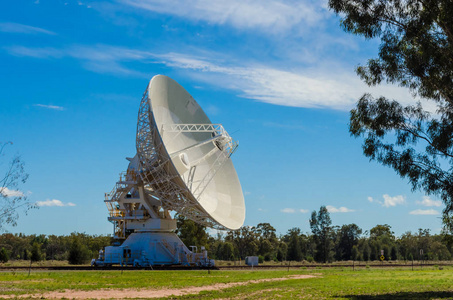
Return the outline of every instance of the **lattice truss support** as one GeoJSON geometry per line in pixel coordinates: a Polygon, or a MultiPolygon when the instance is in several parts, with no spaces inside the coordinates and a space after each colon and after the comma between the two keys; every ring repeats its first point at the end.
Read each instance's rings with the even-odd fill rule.
{"type": "MultiPolygon", "coordinates": [[[[237,142],[233,141],[221,124],[176,124],[163,127],[165,131],[176,133],[176,137],[179,133],[188,132],[208,132],[212,133],[212,138],[189,147],[197,147],[209,142],[216,142],[218,149],[214,148],[215,151],[220,152],[209,171],[197,185],[192,194],[186,186],[191,186],[196,183],[189,180],[188,184],[183,184],[179,174],[171,175],[173,173],[173,166],[171,160],[171,156],[178,153],[167,154],[160,135],[156,126],[152,110],[149,104],[148,93],[147,88],[141,100],[138,117],[136,145],[140,168],[139,174],[143,183],[161,202],[164,209],[169,210],[173,210],[186,217],[205,226],[222,230],[227,229],[210,217],[210,216],[196,200],[203,192],[216,173],[224,163],[233,154],[237,147],[237,142]]],[[[209,153],[206,156],[213,154],[209,153]]]]}

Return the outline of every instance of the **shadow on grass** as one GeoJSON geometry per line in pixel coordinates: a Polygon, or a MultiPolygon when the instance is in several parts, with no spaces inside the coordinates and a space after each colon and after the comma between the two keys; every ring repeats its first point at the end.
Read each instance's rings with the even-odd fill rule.
{"type": "Polygon", "coordinates": [[[341,297],[348,298],[354,300],[369,300],[392,299],[453,299],[453,292],[451,291],[445,292],[447,291],[440,291],[436,292],[402,292],[385,294],[377,295],[342,295],[336,297],[341,297]]]}

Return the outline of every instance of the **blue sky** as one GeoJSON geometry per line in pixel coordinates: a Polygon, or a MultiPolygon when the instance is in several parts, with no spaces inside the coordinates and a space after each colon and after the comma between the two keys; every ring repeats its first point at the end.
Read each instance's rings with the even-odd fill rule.
{"type": "Polygon", "coordinates": [[[7,228],[10,232],[68,234],[75,231],[93,234],[111,234],[112,226],[107,220],[107,212],[102,196],[111,190],[120,172],[127,168],[126,158],[135,155],[136,119],[141,96],[152,76],[162,74],[172,77],[188,90],[200,104],[214,123],[221,123],[240,144],[233,158],[244,192],[247,210],[245,225],[255,225],[260,222],[269,222],[282,234],[294,226],[308,232],[310,212],[328,205],[334,225],[356,223],[365,231],[378,224],[390,224],[397,234],[428,227],[436,234],[441,228],[440,213],[443,207],[439,199],[412,192],[406,180],[400,178],[391,170],[368,160],[362,155],[361,141],[348,136],[349,111],[364,92],[386,96],[407,104],[415,101],[405,89],[387,85],[369,88],[358,79],[353,69],[376,55],[379,41],[369,41],[344,33],[339,26],[339,18],[327,9],[326,1],[177,0],[120,0],[114,1],[18,0],[1,2],[0,9],[0,140],[14,142],[8,153],[20,153],[31,178],[20,189],[41,207],[21,216],[17,227],[7,228]]]}

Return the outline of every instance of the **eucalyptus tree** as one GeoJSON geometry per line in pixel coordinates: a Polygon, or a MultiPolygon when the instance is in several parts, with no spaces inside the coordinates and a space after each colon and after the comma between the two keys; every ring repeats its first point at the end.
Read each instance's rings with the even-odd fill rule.
{"type": "Polygon", "coordinates": [[[317,246],[316,249],[316,255],[315,259],[318,261],[327,262],[330,258],[330,253],[333,247],[333,240],[332,242],[333,235],[333,231],[331,226],[332,222],[330,216],[330,214],[325,206],[321,206],[319,212],[313,211],[311,217],[309,221],[313,236],[317,246]]]}
{"type": "Polygon", "coordinates": [[[379,52],[376,58],[369,59],[367,63],[357,68],[357,74],[368,86],[375,86],[385,82],[409,89],[413,95],[432,103],[436,108],[436,114],[429,113],[420,103],[404,106],[396,99],[390,99],[383,97],[375,98],[369,94],[364,94],[350,114],[350,134],[356,137],[363,137],[363,151],[365,156],[393,169],[402,177],[408,179],[414,190],[420,189],[426,193],[439,196],[445,202],[444,221],[447,226],[452,224],[451,219],[453,206],[453,0],[329,0],[329,7],[341,17],[341,25],[345,31],[369,39],[380,40],[379,52]]]}
{"type": "Polygon", "coordinates": [[[20,185],[26,182],[29,175],[25,172],[24,163],[19,155],[13,155],[8,162],[5,153],[6,147],[12,145],[12,142],[8,142],[4,143],[0,143],[0,231],[4,230],[5,225],[15,226],[19,217],[19,209],[24,209],[25,213],[29,209],[35,207],[32,203],[30,203],[25,193],[19,190],[20,185]]]}

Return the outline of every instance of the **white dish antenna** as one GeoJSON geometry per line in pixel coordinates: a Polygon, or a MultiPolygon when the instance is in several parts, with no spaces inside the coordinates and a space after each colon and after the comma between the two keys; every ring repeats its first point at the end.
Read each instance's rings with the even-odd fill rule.
{"type": "Polygon", "coordinates": [[[200,106],[186,90],[175,81],[163,75],[159,75],[152,78],[141,101],[138,119],[136,143],[137,153],[136,158],[131,160],[129,169],[138,172],[145,188],[161,205],[166,210],[173,210],[184,216],[197,222],[213,228],[238,230],[243,224],[245,217],[245,207],[243,194],[238,177],[230,157],[237,148],[237,143],[228,134],[221,124],[212,124],[200,106]]]}

